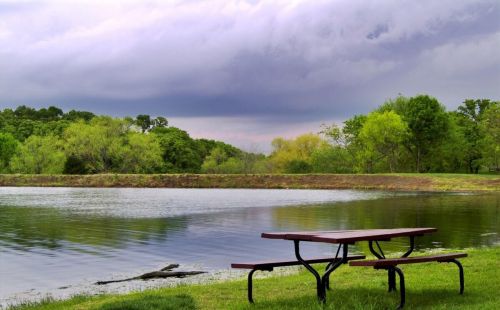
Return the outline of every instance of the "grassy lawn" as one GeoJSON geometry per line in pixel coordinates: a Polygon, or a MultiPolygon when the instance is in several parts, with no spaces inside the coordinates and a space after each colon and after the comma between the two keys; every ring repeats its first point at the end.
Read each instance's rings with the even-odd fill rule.
{"type": "MultiPolygon", "coordinates": [[[[305,271],[292,275],[254,280],[254,305],[248,305],[246,298],[246,280],[200,285],[181,286],[121,295],[107,295],[91,297],[76,297],[70,300],[59,302],[47,302],[35,305],[24,305],[15,309],[102,309],[106,310],[129,309],[286,309],[395,309],[399,302],[399,292],[387,293],[387,275],[385,271],[362,267],[350,267],[344,266],[333,273],[331,280],[333,290],[328,292],[326,306],[316,302],[314,278],[305,271]]],[[[401,266],[406,278],[406,309],[500,309],[500,247],[467,250],[469,257],[461,259],[465,272],[465,292],[463,296],[459,295],[458,270],[455,264],[431,263],[401,266]]]]}

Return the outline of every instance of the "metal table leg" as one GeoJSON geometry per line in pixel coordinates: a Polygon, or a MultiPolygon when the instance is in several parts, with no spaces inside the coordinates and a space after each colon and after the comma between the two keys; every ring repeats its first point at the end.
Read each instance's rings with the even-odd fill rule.
{"type": "Polygon", "coordinates": [[[343,247],[343,252],[342,259],[329,264],[323,276],[322,276],[309,264],[301,257],[300,252],[300,240],[294,240],[294,245],[295,253],[297,260],[301,262],[304,267],[314,276],[316,280],[317,290],[317,294],[318,300],[322,302],[326,302],[326,289],[329,282],[329,278],[330,274],[342,264],[348,262],[348,248],[347,244],[339,244],[339,247],[343,247]]]}
{"type": "Polygon", "coordinates": [[[299,240],[294,240],[294,248],[296,257],[308,271],[312,273],[316,279],[317,291],[317,296],[320,301],[324,302],[326,301],[323,283],[321,278],[318,272],[309,264],[301,257],[300,253],[299,240]]]}
{"type": "Polygon", "coordinates": [[[348,261],[347,257],[348,255],[348,245],[346,244],[339,244],[339,248],[342,247],[343,251],[342,258],[339,260],[335,262],[330,264],[322,278],[322,282],[324,287],[325,296],[326,298],[326,290],[329,289],[329,280],[330,274],[343,264],[347,263],[348,261]]]}

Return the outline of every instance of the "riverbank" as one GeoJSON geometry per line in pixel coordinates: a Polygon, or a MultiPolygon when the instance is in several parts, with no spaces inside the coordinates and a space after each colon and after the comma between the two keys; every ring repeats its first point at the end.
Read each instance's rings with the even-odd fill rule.
{"type": "Polygon", "coordinates": [[[0,186],[68,187],[134,187],[157,188],[254,188],[277,189],[287,188],[294,189],[363,189],[409,191],[500,191],[500,175],[443,174],[327,174],[287,175],[225,175],[203,174],[106,174],[90,175],[37,175],[3,174],[0,178],[0,186]]]}
{"type": "MultiPolygon", "coordinates": [[[[81,296],[64,301],[49,301],[39,304],[19,306],[13,309],[36,309],[40,310],[57,309],[99,309],[103,310],[126,309],[393,309],[398,303],[399,294],[387,294],[386,280],[387,274],[383,271],[366,268],[343,267],[336,271],[332,281],[333,290],[328,293],[328,301],[325,307],[318,304],[315,297],[315,284],[310,274],[303,270],[296,274],[255,280],[254,291],[255,305],[249,305],[246,299],[246,282],[244,276],[240,280],[196,285],[183,285],[176,287],[151,290],[123,295],[81,296]]],[[[461,260],[465,271],[465,293],[462,297],[458,293],[458,273],[455,265],[434,263],[403,266],[407,290],[407,302],[405,309],[423,308],[430,309],[498,309],[500,305],[500,282],[495,280],[500,277],[500,246],[491,248],[471,249],[465,250],[470,256],[461,260]]]]}

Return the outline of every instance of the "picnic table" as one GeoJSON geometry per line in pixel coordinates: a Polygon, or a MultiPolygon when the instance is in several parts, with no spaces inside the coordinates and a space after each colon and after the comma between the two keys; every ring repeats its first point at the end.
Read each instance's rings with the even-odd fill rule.
{"type": "Polygon", "coordinates": [[[329,285],[329,278],[330,274],[343,264],[346,264],[348,260],[348,250],[349,246],[361,241],[367,241],[369,245],[369,251],[379,260],[371,261],[351,261],[349,265],[356,266],[371,266],[377,269],[386,269],[388,272],[388,277],[389,291],[396,290],[396,272],[400,276],[401,301],[400,308],[404,306],[404,278],[401,270],[395,266],[399,264],[406,264],[431,261],[444,262],[455,262],[459,267],[460,271],[461,293],[463,292],[463,270],[461,265],[455,258],[467,256],[464,254],[450,254],[408,258],[413,251],[415,246],[415,237],[430,233],[437,232],[437,228],[398,228],[396,229],[341,230],[329,231],[278,232],[268,232],[262,233],[261,237],[271,239],[280,239],[293,241],[295,255],[297,259],[316,279],[317,292],[318,299],[324,302],[326,301],[326,290],[329,285]],[[321,242],[339,245],[335,257],[340,258],[328,265],[323,275],[321,275],[301,256],[300,245],[301,242],[321,242]],[[409,237],[409,249],[398,259],[386,259],[385,255],[378,241],[388,241],[397,237],[409,237]],[[341,258],[339,253],[342,248],[341,258]]]}

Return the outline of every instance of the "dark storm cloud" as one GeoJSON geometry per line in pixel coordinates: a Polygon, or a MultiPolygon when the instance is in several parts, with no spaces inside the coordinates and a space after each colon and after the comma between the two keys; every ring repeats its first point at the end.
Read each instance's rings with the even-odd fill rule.
{"type": "Polygon", "coordinates": [[[430,93],[453,109],[465,98],[474,97],[500,98],[500,82],[500,2],[496,1],[190,1],[169,2],[159,1],[79,1],[68,3],[56,1],[22,2],[0,0],[0,107],[19,104],[40,105],[54,104],[67,108],[89,109],[101,113],[123,115],[144,113],[165,115],[171,118],[196,119],[191,126],[196,126],[201,118],[247,118],[249,126],[265,127],[272,132],[271,124],[278,126],[319,123],[325,120],[342,120],[356,113],[366,113],[390,97],[402,94],[430,93]]]}

